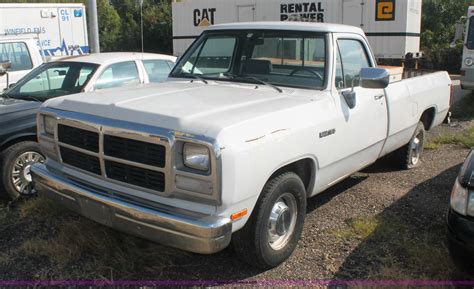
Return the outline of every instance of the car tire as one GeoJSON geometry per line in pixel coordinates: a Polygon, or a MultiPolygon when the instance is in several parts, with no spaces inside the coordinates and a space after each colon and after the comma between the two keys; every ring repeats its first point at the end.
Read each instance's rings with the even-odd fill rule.
{"type": "Polygon", "coordinates": [[[468,252],[460,247],[459,245],[448,237],[448,248],[451,259],[455,265],[460,271],[474,273],[474,263],[472,260],[472,252],[468,252]]]}
{"type": "Polygon", "coordinates": [[[44,157],[41,153],[38,143],[31,141],[24,141],[12,145],[3,151],[1,155],[2,163],[1,165],[2,179],[1,183],[3,191],[7,193],[11,199],[15,200],[24,195],[28,195],[34,193],[34,191],[30,190],[29,185],[31,178],[29,171],[32,164],[38,162],[44,162],[44,157]]]}
{"type": "Polygon", "coordinates": [[[306,192],[305,187],[299,176],[292,172],[287,172],[273,178],[267,182],[247,223],[242,229],[234,233],[232,239],[232,244],[235,251],[241,259],[252,265],[265,270],[273,268],[277,266],[289,258],[295,249],[300,238],[303,227],[306,214],[306,192]]]}
{"type": "Polygon", "coordinates": [[[426,134],[423,122],[419,122],[413,135],[409,143],[408,143],[394,152],[392,156],[392,159],[394,163],[398,168],[407,170],[415,168],[420,166],[426,138],[426,134]]]}

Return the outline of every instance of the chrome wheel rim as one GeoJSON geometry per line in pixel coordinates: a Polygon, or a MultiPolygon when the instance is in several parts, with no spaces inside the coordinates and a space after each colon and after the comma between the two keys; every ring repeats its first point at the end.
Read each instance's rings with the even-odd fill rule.
{"type": "Polygon", "coordinates": [[[286,246],[290,240],[294,232],[296,226],[297,212],[297,205],[296,200],[293,194],[289,193],[285,193],[275,202],[272,208],[268,222],[268,228],[267,232],[268,236],[268,242],[270,247],[275,250],[279,250],[286,246]]]}
{"type": "Polygon", "coordinates": [[[31,166],[36,163],[44,163],[44,157],[37,152],[32,151],[28,151],[18,156],[13,165],[11,172],[11,180],[13,185],[17,192],[21,194],[33,193],[28,191],[28,187],[32,180],[30,172],[31,166]]]}
{"type": "Polygon", "coordinates": [[[419,133],[412,141],[411,144],[411,164],[413,165],[417,165],[420,160],[422,148],[422,139],[419,133]]]}

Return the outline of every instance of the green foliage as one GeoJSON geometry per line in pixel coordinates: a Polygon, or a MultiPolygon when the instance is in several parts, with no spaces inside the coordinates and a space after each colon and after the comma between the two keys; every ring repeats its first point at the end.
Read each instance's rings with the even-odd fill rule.
{"type": "MultiPolygon", "coordinates": [[[[150,52],[172,53],[172,33],[171,2],[168,0],[143,0],[144,51],[150,52]]],[[[138,1],[134,0],[111,0],[112,5],[116,10],[120,16],[121,21],[120,36],[114,48],[117,51],[141,51],[141,39],[140,7],[138,1]]]]}
{"type": "Polygon", "coordinates": [[[423,8],[421,34],[421,50],[426,54],[421,63],[422,68],[439,70],[437,69],[447,70],[451,72],[458,72],[461,66],[462,50],[461,45],[453,49],[449,47],[454,38],[455,32],[455,23],[463,16],[467,14],[467,10],[471,0],[423,0],[423,8]]]}
{"type": "Polygon", "coordinates": [[[99,27],[99,31],[100,45],[101,51],[114,51],[118,40],[120,36],[121,21],[120,17],[114,7],[110,5],[109,0],[98,0],[97,2],[99,27]]]}

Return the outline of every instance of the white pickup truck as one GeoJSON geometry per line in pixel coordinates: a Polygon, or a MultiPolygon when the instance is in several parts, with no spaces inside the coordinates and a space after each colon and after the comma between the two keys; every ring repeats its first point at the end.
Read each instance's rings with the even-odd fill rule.
{"type": "Polygon", "coordinates": [[[306,211],[306,200],[392,152],[395,160],[405,169],[419,166],[426,132],[443,121],[449,109],[451,80],[445,71],[390,83],[388,70],[378,68],[362,29],[344,25],[304,23],[256,22],[213,26],[204,32],[180,59],[165,83],[112,91],[96,92],[53,99],[43,105],[38,115],[38,132],[40,145],[48,160],[31,168],[34,184],[38,192],[95,221],[128,233],[184,250],[206,254],[218,252],[232,243],[239,256],[253,265],[263,268],[271,268],[286,260],[295,248],[302,232],[306,211]]]}

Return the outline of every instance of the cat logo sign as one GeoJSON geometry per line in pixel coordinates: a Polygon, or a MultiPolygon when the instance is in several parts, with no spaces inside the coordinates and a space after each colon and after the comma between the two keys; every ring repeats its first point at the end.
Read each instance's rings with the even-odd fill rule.
{"type": "Polygon", "coordinates": [[[197,27],[206,27],[214,24],[214,23],[216,8],[209,8],[205,9],[195,9],[193,12],[193,16],[194,26],[197,27]]]}
{"type": "Polygon", "coordinates": [[[376,21],[394,21],[395,19],[395,0],[377,0],[376,3],[376,21]]]}

